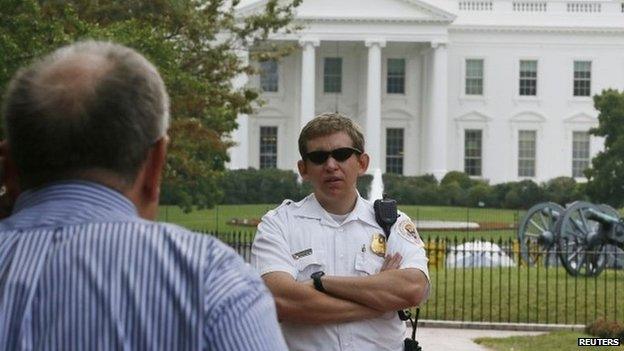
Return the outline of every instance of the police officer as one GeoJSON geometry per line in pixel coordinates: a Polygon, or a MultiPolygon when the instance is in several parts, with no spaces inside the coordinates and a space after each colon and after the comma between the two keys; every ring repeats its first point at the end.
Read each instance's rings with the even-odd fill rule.
{"type": "Polygon", "coordinates": [[[315,191],[299,202],[285,201],[262,218],[252,248],[252,263],[259,272],[275,298],[282,329],[290,350],[402,350],[406,329],[405,324],[398,319],[397,310],[420,304],[428,297],[429,283],[426,257],[423,245],[411,220],[402,212],[392,228],[387,242],[380,225],[376,221],[372,204],[360,196],[356,188],[357,177],[366,173],[370,158],[364,151],[364,139],[360,128],[350,119],[338,114],[324,114],[315,118],[304,127],[299,138],[299,150],[302,158],[298,163],[298,169],[303,179],[310,182],[315,191]]]}

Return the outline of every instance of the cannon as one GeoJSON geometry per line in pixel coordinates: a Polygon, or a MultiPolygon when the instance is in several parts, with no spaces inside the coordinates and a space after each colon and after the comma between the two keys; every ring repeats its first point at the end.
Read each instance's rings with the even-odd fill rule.
{"type": "Polygon", "coordinates": [[[618,211],[607,205],[597,205],[586,202],[578,201],[567,207],[555,226],[557,250],[562,264],[569,274],[575,276],[597,276],[605,268],[607,261],[607,246],[612,245],[624,250],[624,221],[620,216],[618,211]]]}
{"type": "MultiPolygon", "coordinates": [[[[556,226],[557,222],[565,210],[561,205],[551,202],[543,202],[535,205],[529,209],[518,227],[518,238],[520,246],[520,251],[522,259],[530,266],[536,264],[539,257],[542,253],[552,251],[555,247],[557,237],[556,226]]],[[[548,259],[544,262],[548,263],[548,259]]]]}

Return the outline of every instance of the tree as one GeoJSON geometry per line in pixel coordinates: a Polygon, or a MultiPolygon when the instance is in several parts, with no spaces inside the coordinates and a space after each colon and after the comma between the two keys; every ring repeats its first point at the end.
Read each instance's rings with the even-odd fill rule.
{"type": "Polygon", "coordinates": [[[609,89],[604,91],[599,95],[594,96],[594,106],[599,112],[598,118],[599,126],[590,130],[591,135],[604,137],[604,150],[598,153],[592,160],[592,167],[584,172],[588,178],[587,193],[593,201],[606,203],[617,208],[624,206],[624,93],[617,90],[609,89]]]}
{"type": "Polygon", "coordinates": [[[258,102],[259,92],[245,87],[236,89],[232,86],[232,80],[240,74],[257,74],[256,69],[238,55],[237,51],[253,48],[253,58],[265,59],[282,57],[293,50],[288,46],[262,45],[271,32],[292,30],[293,8],[299,5],[302,0],[267,0],[264,12],[241,19],[235,16],[239,0],[98,0],[49,1],[25,0],[0,0],[0,93],[3,93],[11,76],[25,63],[62,45],[84,38],[112,40],[137,49],[155,64],[161,73],[170,93],[172,122],[170,132],[172,142],[163,182],[163,201],[177,204],[188,210],[194,205],[201,207],[212,206],[221,199],[217,184],[228,158],[226,149],[233,145],[230,134],[236,127],[236,118],[239,113],[251,113],[258,102]]]}

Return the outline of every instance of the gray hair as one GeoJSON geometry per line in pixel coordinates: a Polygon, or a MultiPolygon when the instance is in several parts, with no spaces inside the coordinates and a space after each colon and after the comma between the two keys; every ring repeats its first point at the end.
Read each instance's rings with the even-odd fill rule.
{"type": "Polygon", "coordinates": [[[41,185],[51,181],[82,177],[95,171],[113,175],[126,187],[134,182],[151,146],[167,133],[169,121],[169,99],[163,82],[156,68],[138,52],[124,46],[107,42],[85,41],[61,48],[18,72],[13,78],[8,88],[3,108],[4,120],[11,154],[17,165],[21,184],[24,189],[41,185]]]}

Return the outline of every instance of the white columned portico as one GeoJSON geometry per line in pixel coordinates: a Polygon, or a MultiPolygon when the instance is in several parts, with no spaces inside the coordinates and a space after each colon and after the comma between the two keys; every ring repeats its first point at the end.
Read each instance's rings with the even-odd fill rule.
{"type": "MultiPolygon", "coordinates": [[[[232,132],[232,139],[237,144],[230,149],[230,162],[228,168],[233,169],[245,169],[249,167],[249,118],[247,114],[238,114],[237,119],[238,128],[232,132]]],[[[241,89],[248,83],[248,75],[243,73],[233,79],[232,84],[234,89],[241,89]]],[[[241,50],[236,52],[236,54],[244,66],[249,63],[249,52],[246,50],[241,50]]]]}
{"type": "Polygon", "coordinates": [[[300,129],[304,127],[309,121],[315,117],[315,60],[315,48],[319,46],[320,42],[318,39],[312,38],[303,38],[298,41],[302,48],[301,75],[301,90],[300,113],[300,129]]]}
{"type": "Polygon", "coordinates": [[[447,115],[448,107],[448,60],[447,47],[446,43],[440,43],[432,42],[433,49],[431,62],[433,67],[430,79],[430,95],[429,100],[430,106],[427,126],[426,147],[425,153],[428,157],[425,172],[432,174],[439,180],[447,173],[447,126],[448,120],[447,115]]]}
{"type": "Polygon", "coordinates": [[[381,78],[381,69],[382,65],[381,58],[381,49],[386,46],[386,41],[382,39],[372,39],[364,41],[368,51],[367,89],[366,114],[366,123],[365,127],[366,133],[366,150],[370,157],[370,162],[368,172],[373,174],[376,169],[380,169],[381,161],[381,89],[382,85],[381,78]]]}

